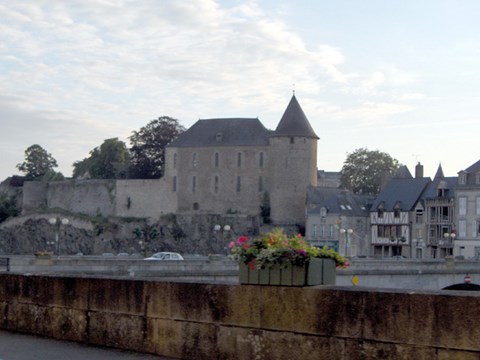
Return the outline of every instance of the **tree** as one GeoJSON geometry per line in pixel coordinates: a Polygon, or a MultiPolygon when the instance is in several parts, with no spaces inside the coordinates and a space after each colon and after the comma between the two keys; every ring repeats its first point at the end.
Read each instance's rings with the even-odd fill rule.
{"type": "Polygon", "coordinates": [[[341,171],[341,187],[348,189],[355,193],[371,194],[375,195],[379,193],[382,186],[388,178],[394,175],[399,166],[399,162],[388,154],[377,150],[371,151],[365,148],[356,149],[353,153],[348,154],[341,171]]]}
{"type": "Polygon", "coordinates": [[[5,193],[0,193],[0,223],[4,221],[10,217],[14,217],[19,215],[20,211],[17,205],[14,196],[10,197],[5,193]]]}
{"type": "Polygon", "coordinates": [[[130,162],[130,155],[125,143],[117,138],[105,139],[100,147],[97,147],[90,151],[90,156],[73,164],[73,177],[76,178],[88,175],[90,178],[99,179],[111,179],[126,178],[128,174],[128,169],[130,162]]]}
{"type": "Polygon", "coordinates": [[[176,138],[180,134],[185,131],[185,128],[179,124],[178,120],[167,116],[162,116],[155,120],[150,121],[147,125],[141,128],[138,132],[134,130],[129,139],[132,145],[130,149],[132,163],[130,170],[130,177],[135,178],[150,179],[159,178],[164,174],[165,152],[166,145],[176,138]]]}
{"type": "Polygon", "coordinates": [[[57,167],[57,161],[45,150],[38,144],[34,144],[25,150],[25,160],[22,164],[17,164],[17,169],[26,174],[25,176],[27,180],[42,179],[43,176],[48,173],[54,172],[53,168],[57,167]]]}

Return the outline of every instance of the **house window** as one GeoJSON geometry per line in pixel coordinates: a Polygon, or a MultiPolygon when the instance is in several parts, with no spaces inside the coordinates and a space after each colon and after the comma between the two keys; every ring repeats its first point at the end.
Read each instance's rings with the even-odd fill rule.
{"type": "Polygon", "coordinates": [[[240,153],[237,153],[237,167],[241,167],[242,165],[242,153],[238,152],[240,153]]]}
{"type": "Polygon", "coordinates": [[[459,197],[459,215],[466,215],[467,213],[467,198],[465,197],[459,197]]]}
{"type": "Polygon", "coordinates": [[[475,182],[477,185],[480,184],[480,172],[478,173],[476,173],[475,180],[475,182]]]}
{"type": "Polygon", "coordinates": [[[175,169],[177,166],[177,153],[174,153],[173,156],[173,168],[175,169]]]}
{"type": "Polygon", "coordinates": [[[263,168],[264,164],[264,154],[265,153],[261,152],[259,154],[259,167],[262,168],[263,168]]]}
{"type": "Polygon", "coordinates": [[[290,137],[290,143],[293,144],[294,144],[294,137],[290,137]]]}
{"type": "Polygon", "coordinates": [[[378,214],[378,218],[383,218],[384,212],[384,210],[382,209],[378,209],[377,214],[378,214]]]}
{"type": "Polygon", "coordinates": [[[172,187],[172,191],[175,192],[176,192],[177,188],[177,178],[175,175],[173,178],[172,187]]]}
{"type": "Polygon", "coordinates": [[[400,209],[399,207],[395,207],[394,212],[394,217],[396,218],[400,218],[400,209]]]}
{"type": "Polygon", "coordinates": [[[317,236],[317,226],[318,225],[314,224],[312,226],[312,238],[316,238],[317,236]]]}
{"type": "Polygon", "coordinates": [[[214,164],[215,168],[218,168],[219,166],[219,154],[217,151],[214,155],[214,164]]]}
{"type": "Polygon", "coordinates": [[[192,181],[192,192],[195,192],[196,190],[196,176],[193,176],[192,181]]]}
{"type": "Polygon", "coordinates": [[[236,185],[236,191],[238,194],[241,190],[241,177],[239,176],[237,176],[236,185]]]}
{"type": "Polygon", "coordinates": [[[476,197],[476,215],[480,215],[480,196],[478,197],[476,197]]]}
{"type": "Polygon", "coordinates": [[[334,229],[335,229],[333,224],[329,224],[329,237],[332,238],[334,237],[334,229]]]}
{"type": "Polygon", "coordinates": [[[320,225],[320,235],[319,233],[320,238],[324,238],[325,234],[325,225],[320,225]]]}
{"type": "Polygon", "coordinates": [[[423,223],[423,209],[416,209],[416,212],[415,217],[417,225],[419,223],[423,223]]]}
{"type": "Polygon", "coordinates": [[[192,165],[193,167],[197,167],[197,153],[193,153],[192,156],[192,165]]]}
{"type": "Polygon", "coordinates": [[[218,193],[219,185],[219,178],[220,177],[216,176],[214,178],[214,192],[217,193],[218,193]]]}
{"type": "Polygon", "coordinates": [[[465,173],[461,173],[459,176],[458,181],[460,185],[465,185],[466,183],[466,175],[465,173]]]}
{"type": "Polygon", "coordinates": [[[463,239],[464,238],[466,237],[466,221],[464,220],[460,220],[459,223],[459,237],[463,239]]]}
{"type": "Polygon", "coordinates": [[[324,207],[323,206],[320,210],[320,216],[321,218],[325,218],[326,217],[327,209],[324,207]]]}
{"type": "Polygon", "coordinates": [[[258,190],[259,192],[263,191],[263,178],[264,177],[260,176],[258,182],[258,190]]]}

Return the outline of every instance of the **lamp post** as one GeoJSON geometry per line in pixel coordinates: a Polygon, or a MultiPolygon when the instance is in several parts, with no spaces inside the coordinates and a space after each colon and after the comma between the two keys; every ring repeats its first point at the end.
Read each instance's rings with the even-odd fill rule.
{"type": "Polygon", "coordinates": [[[345,235],[345,256],[349,256],[350,254],[348,253],[350,242],[350,235],[353,234],[353,229],[350,228],[346,229],[341,228],[340,231],[340,233],[345,235]]]}
{"type": "MultiPolygon", "coordinates": [[[[61,219],[57,217],[58,218],[51,218],[49,219],[49,223],[54,226],[55,226],[55,242],[50,242],[51,245],[55,244],[56,251],[55,251],[57,256],[61,255],[60,254],[59,239],[59,233],[61,225],[65,226],[69,224],[69,220],[67,218],[63,218],[61,219]]],[[[48,241],[47,244],[49,244],[48,241]]]]}
{"type": "Polygon", "coordinates": [[[452,233],[446,233],[445,232],[444,237],[447,241],[448,250],[446,251],[446,255],[452,255],[453,249],[453,243],[456,236],[456,233],[454,232],[450,232],[452,233]]]}
{"type": "Polygon", "coordinates": [[[213,229],[215,233],[220,233],[221,230],[221,240],[224,252],[227,253],[228,253],[227,249],[228,249],[225,243],[225,234],[229,234],[232,230],[230,225],[224,225],[222,229],[222,226],[218,224],[216,224],[213,229]]]}

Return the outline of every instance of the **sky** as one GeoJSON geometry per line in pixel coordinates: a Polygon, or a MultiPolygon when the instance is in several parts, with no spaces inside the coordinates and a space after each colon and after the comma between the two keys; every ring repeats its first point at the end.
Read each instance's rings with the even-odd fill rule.
{"type": "Polygon", "coordinates": [[[480,0],[334,0],[267,0],[263,1],[217,0],[153,0],[131,1],[109,0],[0,0],[0,181],[19,172],[15,166],[25,160],[25,149],[37,143],[56,159],[59,166],[55,170],[71,177],[73,163],[88,157],[91,150],[101,145],[105,139],[118,138],[130,146],[128,136],[159,116],[171,116],[188,128],[199,119],[235,117],[258,117],[268,129],[275,129],[294,92],[318,137],[318,170],[340,171],[348,155],[360,148],[385,152],[413,171],[417,162],[423,163],[425,176],[433,177],[440,163],[446,176],[454,176],[480,159],[478,148],[480,133],[480,0]]]}

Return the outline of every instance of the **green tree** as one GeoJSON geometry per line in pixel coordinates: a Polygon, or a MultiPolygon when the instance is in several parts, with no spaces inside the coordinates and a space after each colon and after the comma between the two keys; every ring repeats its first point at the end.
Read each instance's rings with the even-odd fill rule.
{"type": "Polygon", "coordinates": [[[341,171],[341,187],[348,189],[355,193],[370,194],[377,195],[380,191],[382,186],[386,180],[394,175],[399,166],[399,162],[388,154],[377,150],[371,151],[365,148],[360,148],[349,154],[348,154],[341,171]]]}
{"type": "Polygon", "coordinates": [[[185,131],[185,128],[179,124],[178,120],[167,116],[162,116],[155,120],[150,121],[147,125],[141,128],[138,132],[134,130],[129,139],[132,145],[130,149],[132,163],[130,170],[130,177],[148,179],[160,178],[164,174],[165,152],[166,145],[176,138],[180,134],[185,131]]]}
{"type": "Polygon", "coordinates": [[[25,150],[25,161],[22,163],[16,165],[17,169],[24,173],[27,180],[41,180],[44,175],[48,173],[54,172],[53,168],[57,167],[57,161],[44,149],[38,144],[34,144],[25,150]]]}
{"type": "Polygon", "coordinates": [[[10,217],[19,216],[20,212],[19,208],[18,208],[14,197],[8,197],[8,195],[4,193],[0,193],[0,223],[4,221],[10,217]]]}
{"type": "Polygon", "coordinates": [[[90,156],[73,164],[73,177],[76,178],[84,176],[88,176],[95,179],[111,179],[126,178],[128,174],[128,169],[130,162],[130,155],[125,143],[117,138],[110,138],[112,139],[107,139],[99,146],[90,151],[90,156]]]}

